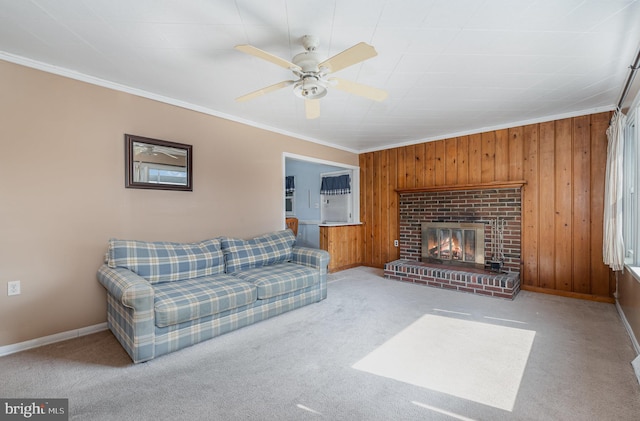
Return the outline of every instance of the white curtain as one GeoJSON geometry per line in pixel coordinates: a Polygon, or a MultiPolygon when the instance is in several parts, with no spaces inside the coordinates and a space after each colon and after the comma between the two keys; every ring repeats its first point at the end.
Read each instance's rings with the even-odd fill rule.
{"type": "Polygon", "coordinates": [[[603,261],[615,271],[624,270],[624,251],[622,219],[623,173],[623,136],[626,117],[621,111],[616,111],[607,131],[608,142],[605,186],[603,236],[603,261]]]}

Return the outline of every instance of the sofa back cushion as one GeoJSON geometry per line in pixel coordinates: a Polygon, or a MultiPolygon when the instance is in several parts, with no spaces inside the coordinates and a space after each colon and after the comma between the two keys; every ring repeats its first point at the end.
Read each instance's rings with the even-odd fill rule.
{"type": "Polygon", "coordinates": [[[188,279],[212,275],[224,272],[224,256],[221,250],[220,239],[216,238],[194,243],[156,242],[110,239],[107,255],[107,265],[112,268],[120,267],[128,269],[148,280],[151,284],[188,279]]]}
{"type": "Polygon", "coordinates": [[[295,237],[292,231],[288,229],[267,234],[248,240],[229,238],[222,238],[222,249],[225,257],[226,265],[226,272],[232,274],[247,269],[265,266],[288,261],[292,259],[292,252],[295,241],[295,237]]]}

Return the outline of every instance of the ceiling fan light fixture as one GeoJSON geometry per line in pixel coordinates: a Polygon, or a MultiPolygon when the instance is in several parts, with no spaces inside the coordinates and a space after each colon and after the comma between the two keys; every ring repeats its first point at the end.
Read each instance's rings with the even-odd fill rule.
{"type": "Polygon", "coordinates": [[[295,84],[293,89],[296,96],[305,99],[313,100],[322,98],[327,95],[327,90],[323,83],[319,81],[318,77],[312,76],[307,76],[295,84]]]}
{"type": "Polygon", "coordinates": [[[319,99],[325,97],[329,88],[334,87],[343,91],[366,98],[381,101],[387,97],[387,93],[382,90],[346,80],[335,78],[327,78],[328,75],[376,56],[377,54],[374,47],[363,42],[357,44],[327,59],[322,62],[317,51],[319,43],[319,38],[314,36],[306,35],[301,39],[305,51],[294,56],[291,61],[285,60],[250,45],[239,45],[235,47],[239,51],[270,62],[291,71],[297,80],[288,80],[269,86],[239,97],[236,101],[243,102],[280,89],[293,84],[293,91],[296,96],[305,100],[306,117],[310,119],[317,118],[320,112],[319,105],[319,99]]]}

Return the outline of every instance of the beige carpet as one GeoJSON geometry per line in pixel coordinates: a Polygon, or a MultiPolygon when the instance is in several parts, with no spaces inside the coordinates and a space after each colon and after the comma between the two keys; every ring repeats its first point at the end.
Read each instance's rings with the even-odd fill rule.
{"type": "Polygon", "coordinates": [[[108,331],[0,358],[0,398],[69,398],[70,420],[500,420],[637,420],[640,413],[640,388],[631,365],[636,353],[613,305],[525,292],[512,301],[472,295],[385,280],[378,269],[357,268],[330,275],[328,299],[139,365],[133,365],[113,336],[108,331]]]}
{"type": "Polygon", "coordinates": [[[354,365],[356,369],[375,374],[509,411],[513,410],[520,384],[535,335],[534,331],[435,315],[425,315],[416,321],[354,365]]]}

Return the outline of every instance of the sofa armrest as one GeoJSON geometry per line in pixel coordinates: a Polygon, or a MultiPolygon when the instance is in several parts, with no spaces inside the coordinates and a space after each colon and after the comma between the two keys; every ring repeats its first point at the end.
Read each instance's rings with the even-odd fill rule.
{"type": "Polygon", "coordinates": [[[327,295],[327,274],[330,257],[329,253],[325,250],[295,246],[293,248],[291,263],[294,263],[310,267],[318,271],[319,277],[318,287],[320,292],[320,299],[326,299],[327,295]]]}
{"type": "Polygon", "coordinates": [[[154,302],[154,290],[149,282],[135,273],[125,268],[111,268],[104,264],[99,268],[97,275],[99,281],[115,299],[123,305],[138,311],[147,311],[153,308],[154,302]]]}
{"type": "Polygon", "coordinates": [[[105,264],[98,269],[97,276],[98,280],[107,290],[107,318],[108,326],[135,363],[146,361],[155,357],[155,333],[154,290],[149,282],[128,269],[122,268],[111,268],[105,264]]]}
{"type": "Polygon", "coordinates": [[[292,256],[291,262],[308,266],[323,271],[325,274],[328,265],[330,256],[328,252],[324,250],[304,247],[294,246],[292,256]]]}

